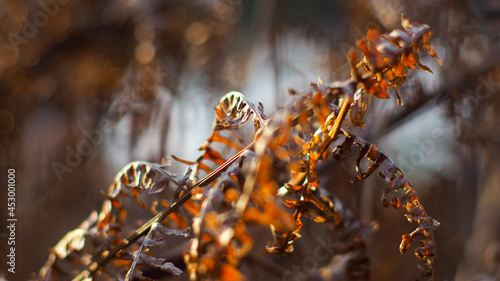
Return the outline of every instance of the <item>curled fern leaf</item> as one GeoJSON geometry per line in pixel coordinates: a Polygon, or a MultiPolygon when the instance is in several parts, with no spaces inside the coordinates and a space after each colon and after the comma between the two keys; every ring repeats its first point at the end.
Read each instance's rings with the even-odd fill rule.
{"type": "Polygon", "coordinates": [[[256,131],[266,126],[266,118],[263,114],[263,108],[261,103],[257,108],[240,93],[232,91],[221,98],[219,105],[215,108],[216,114],[216,123],[215,128],[218,130],[232,128],[239,128],[244,123],[250,119],[250,117],[254,116],[254,125],[256,131]]]}
{"type": "Polygon", "coordinates": [[[177,187],[181,186],[174,176],[157,164],[137,161],[130,163],[119,172],[115,178],[106,195],[110,199],[115,203],[118,204],[117,197],[133,197],[141,207],[148,208],[146,204],[141,201],[139,197],[143,193],[151,195],[162,191],[167,187],[170,182],[174,183],[177,187]]]}

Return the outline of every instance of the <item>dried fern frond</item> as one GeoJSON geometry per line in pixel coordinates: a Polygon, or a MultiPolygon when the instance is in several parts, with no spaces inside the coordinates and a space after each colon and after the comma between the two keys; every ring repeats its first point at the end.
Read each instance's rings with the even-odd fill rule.
{"type": "Polygon", "coordinates": [[[420,239],[415,251],[423,278],[434,279],[435,257],[435,243],[432,231],[440,224],[427,214],[409,181],[393,161],[379,150],[376,145],[355,136],[341,126],[349,113],[353,125],[363,127],[370,94],[379,98],[388,98],[387,89],[395,88],[398,103],[403,104],[397,88],[405,81],[408,69],[430,70],[418,61],[420,48],[436,58],[436,53],[429,43],[430,33],[428,26],[411,23],[403,16],[402,28],[381,36],[373,29],[357,45],[364,57],[358,62],[354,51],[350,52],[351,78],[325,86],[322,81],[310,85],[309,89],[296,94],[285,107],[271,118],[264,115],[262,106],[255,106],[238,92],[231,92],[223,97],[215,109],[215,118],[212,134],[201,148],[202,154],[195,162],[172,157],[191,167],[183,177],[176,178],[160,165],[142,162],[132,162],[118,174],[108,192],[101,212],[82,226],[82,230],[68,234],[56,248],[67,247],[67,255],[59,255],[59,260],[48,263],[40,273],[41,278],[54,277],[59,261],[69,261],[69,254],[78,252],[76,265],[81,272],[73,280],[81,280],[97,275],[105,280],[117,272],[121,266],[110,269],[109,261],[118,256],[129,261],[125,266],[128,280],[135,278],[147,280],[139,265],[161,269],[170,274],[181,274],[181,270],[161,257],[155,257],[146,253],[150,247],[165,247],[164,238],[154,237],[154,232],[185,235],[188,227],[193,230],[189,245],[183,255],[191,280],[241,280],[245,278],[239,267],[242,261],[253,249],[255,242],[249,228],[269,229],[275,239],[269,242],[262,253],[285,255],[294,252],[294,241],[300,238],[304,218],[350,234],[339,238],[344,246],[320,272],[325,277],[341,273],[345,276],[358,276],[361,281],[369,278],[369,262],[364,239],[364,227],[332,194],[336,190],[328,190],[322,185],[317,166],[322,162],[346,159],[356,146],[359,150],[355,166],[358,176],[353,180],[362,182],[377,170],[388,186],[383,191],[382,204],[405,210],[408,221],[417,223],[418,227],[412,232],[404,235],[400,247],[401,253],[407,252],[413,241],[420,239]],[[129,197],[140,206],[157,214],[136,230],[126,222],[126,208],[120,201],[129,197]],[[145,204],[140,195],[158,196],[172,182],[176,189],[173,198],[156,198],[152,204],[145,204]],[[248,145],[238,133],[243,124],[252,118],[255,131],[248,145]],[[237,151],[231,158],[213,147],[214,142],[237,151]],[[90,243],[90,235],[96,236],[97,246],[85,251],[81,246],[90,243]],[[363,158],[372,163],[365,172],[361,168],[363,158]],[[172,222],[177,229],[166,228],[166,222],[172,222]],[[157,212],[158,206],[165,206],[163,210],[157,212]],[[203,177],[199,174],[202,170],[207,174],[203,177]],[[136,250],[125,249],[134,245],[136,250]]]}

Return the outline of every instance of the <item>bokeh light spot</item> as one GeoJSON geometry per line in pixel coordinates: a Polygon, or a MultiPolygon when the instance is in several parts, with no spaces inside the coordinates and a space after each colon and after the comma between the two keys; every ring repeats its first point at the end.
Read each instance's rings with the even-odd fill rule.
{"type": "Polygon", "coordinates": [[[135,54],[135,58],[139,63],[144,64],[151,62],[155,55],[155,49],[150,42],[143,42],[136,46],[134,53],[135,54]]]}

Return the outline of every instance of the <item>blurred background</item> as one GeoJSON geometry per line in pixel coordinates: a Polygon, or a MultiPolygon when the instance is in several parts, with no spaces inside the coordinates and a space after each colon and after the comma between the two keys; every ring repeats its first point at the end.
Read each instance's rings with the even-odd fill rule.
{"type": "MultiPolygon", "coordinates": [[[[69,231],[75,228],[95,209],[99,209],[103,199],[100,190],[106,190],[117,172],[130,161],[140,160],[157,162],[171,154],[193,160],[198,156],[197,149],[210,134],[215,104],[228,91],[240,91],[252,102],[262,102],[266,113],[272,113],[287,102],[287,88],[301,90],[320,78],[327,83],[348,78],[347,53],[370,27],[386,32],[399,27],[402,12],[412,21],[428,24],[433,32],[433,44],[443,63],[442,67],[423,54],[420,60],[435,72],[411,71],[407,83],[400,89],[405,105],[398,108],[395,99],[372,102],[366,116],[366,128],[354,132],[375,143],[401,167],[420,195],[426,211],[442,223],[435,233],[437,242],[437,280],[500,280],[500,166],[498,162],[500,135],[498,123],[500,98],[500,2],[491,0],[467,1],[425,1],[379,0],[361,1],[301,0],[228,0],[158,1],[112,0],[108,1],[58,0],[19,1],[0,0],[0,140],[1,206],[6,206],[7,169],[15,168],[17,190],[16,275],[6,274],[5,256],[1,257],[0,272],[9,280],[26,280],[44,264],[50,249],[69,231]]],[[[372,280],[413,280],[418,274],[414,255],[400,255],[398,247],[402,234],[413,229],[398,210],[383,209],[379,200],[384,183],[375,177],[358,186],[348,183],[355,174],[353,161],[324,167],[324,180],[331,182],[334,192],[361,222],[378,222],[379,230],[368,238],[372,280]]],[[[314,231],[304,231],[303,239],[299,240],[295,257],[287,260],[289,269],[292,265],[301,266],[306,255],[300,251],[314,244],[314,231]]],[[[1,253],[6,253],[6,229],[3,225],[0,234],[1,253]]],[[[2,207],[2,225],[6,223],[6,207],[2,207]]]]}

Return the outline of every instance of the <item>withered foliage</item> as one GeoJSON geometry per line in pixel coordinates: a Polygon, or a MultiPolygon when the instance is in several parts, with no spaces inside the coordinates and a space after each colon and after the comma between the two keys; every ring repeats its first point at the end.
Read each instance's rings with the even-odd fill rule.
{"type": "Polygon", "coordinates": [[[431,71],[419,62],[419,50],[427,51],[432,58],[437,56],[430,43],[429,26],[412,23],[402,16],[402,28],[387,34],[379,34],[373,29],[357,43],[363,59],[358,63],[355,51],[350,51],[351,79],[326,85],[321,81],[310,85],[307,90],[296,92],[289,103],[271,118],[264,115],[262,105],[255,106],[239,93],[232,92],[224,96],[215,109],[216,115],[212,134],[201,148],[201,156],[194,162],[171,156],[176,160],[188,165],[186,173],[179,178],[166,171],[167,166],[151,163],[133,162],[121,171],[105,195],[106,199],[100,212],[95,212],[76,229],[68,233],[53,249],[48,261],[39,273],[39,278],[45,280],[115,280],[151,280],[147,273],[153,269],[160,270],[169,275],[188,274],[191,280],[245,280],[240,265],[254,247],[256,237],[252,236],[251,227],[267,228],[274,237],[261,252],[265,254],[287,255],[294,251],[294,242],[300,238],[304,218],[323,224],[337,234],[339,247],[328,264],[318,270],[322,278],[330,279],[335,275],[344,280],[369,280],[369,263],[362,226],[334,195],[334,187],[325,186],[320,180],[317,167],[320,162],[346,159],[354,149],[359,151],[356,160],[357,177],[352,181],[363,181],[376,171],[388,185],[382,192],[382,205],[404,210],[407,221],[418,224],[413,232],[403,235],[399,250],[404,253],[418,240],[414,252],[423,278],[433,280],[435,264],[435,245],[432,231],[440,224],[427,214],[411,184],[396,164],[378,149],[376,144],[365,141],[341,126],[348,113],[354,126],[364,127],[363,117],[368,106],[369,95],[388,99],[388,89],[394,88],[399,105],[402,101],[397,89],[405,81],[408,70],[418,68],[431,71]],[[172,235],[189,238],[182,255],[185,265],[173,263],[152,253],[152,248],[173,248],[172,235]],[[126,199],[151,212],[153,218],[136,229],[137,221],[128,221],[126,199]],[[254,129],[250,139],[240,134],[242,125],[249,120],[253,121],[254,129]],[[361,167],[362,160],[371,163],[365,172],[361,167]],[[233,153],[232,158],[224,157],[229,153],[233,153]]]}

